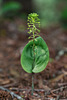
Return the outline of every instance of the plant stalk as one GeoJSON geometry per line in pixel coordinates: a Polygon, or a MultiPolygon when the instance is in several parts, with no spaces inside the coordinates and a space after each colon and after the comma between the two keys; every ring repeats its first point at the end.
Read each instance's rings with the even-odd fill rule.
{"type": "Polygon", "coordinates": [[[34,87],[34,73],[32,73],[32,90],[31,94],[33,97],[34,87]]]}
{"type": "MultiPolygon", "coordinates": [[[[34,68],[35,64],[35,48],[34,50],[35,45],[34,40],[35,40],[34,31],[33,34],[33,54],[34,58],[32,66],[32,70],[34,68]]],[[[34,89],[34,73],[32,71],[32,91],[31,95],[33,95],[34,89]]]]}

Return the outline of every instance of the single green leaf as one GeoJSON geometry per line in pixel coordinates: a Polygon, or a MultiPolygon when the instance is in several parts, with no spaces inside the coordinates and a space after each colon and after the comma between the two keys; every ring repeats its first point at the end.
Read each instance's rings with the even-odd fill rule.
{"type": "Polygon", "coordinates": [[[35,52],[35,60],[34,58],[33,45],[33,40],[29,41],[29,42],[24,48],[22,52],[21,59],[21,64],[23,68],[26,72],[30,73],[34,72],[32,73],[37,73],[43,71],[47,65],[49,60],[49,51],[47,46],[45,42],[41,37],[37,37],[34,42],[35,46],[34,48],[35,52]]]}

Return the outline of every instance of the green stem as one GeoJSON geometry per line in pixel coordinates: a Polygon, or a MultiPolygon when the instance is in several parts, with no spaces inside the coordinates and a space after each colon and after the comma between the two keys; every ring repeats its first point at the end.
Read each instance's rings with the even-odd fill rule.
{"type": "MultiPolygon", "coordinates": [[[[34,68],[35,64],[35,50],[34,49],[35,45],[34,40],[35,40],[34,31],[33,34],[33,52],[34,56],[33,54],[34,58],[32,66],[32,70],[34,68]]],[[[34,88],[34,73],[32,73],[32,93],[31,93],[33,96],[34,88]]]]}
{"type": "Polygon", "coordinates": [[[34,89],[34,73],[32,73],[32,91],[31,95],[33,95],[34,89]]]}

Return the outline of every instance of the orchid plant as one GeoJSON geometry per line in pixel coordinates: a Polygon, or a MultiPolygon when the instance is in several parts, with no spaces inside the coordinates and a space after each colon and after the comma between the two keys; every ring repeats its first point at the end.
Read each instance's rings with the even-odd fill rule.
{"type": "Polygon", "coordinates": [[[34,88],[34,73],[38,73],[44,70],[46,67],[48,63],[49,59],[49,52],[48,47],[44,40],[43,39],[39,34],[40,30],[37,28],[40,28],[40,19],[38,18],[38,14],[36,13],[32,13],[28,15],[28,21],[27,19],[28,23],[27,22],[28,26],[28,33],[30,34],[29,38],[30,40],[29,41],[24,48],[21,55],[21,64],[24,70],[29,73],[32,73],[32,94],[33,96],[34,88]]]}

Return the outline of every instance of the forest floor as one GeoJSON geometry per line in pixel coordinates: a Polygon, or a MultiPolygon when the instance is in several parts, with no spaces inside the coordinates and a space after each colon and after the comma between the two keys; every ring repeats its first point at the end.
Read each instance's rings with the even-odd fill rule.
{"type": "Polygon", "coordinates": [[[33,96],[31,96],[31,81],[32,79],[31,74],[25,72],[22,68],[20,62],[21,53],[23,48],[28,41],[27,36],[26,36],[23,34],[16,36],[19,37],[15,39],[9,36],[1,36],[0,39],[0,100],[33,100],[67,100],[67,58],[66,43],[65,38],[66,40],[66,30],[64,34],[62,31],[62,36],[60,33],[58,36],[58,34],[54,37],[53,38],[53,34],[48,35],[49,31],[53,30],[52,29],[50,30],[46,32],[46,29],[45,31],[47,34],[44,33],[44,30],[42,30],[42,33],[40,35],[44,38],[48,45],[50,53],[50,60],[45,70],[41,72],[34,75],[34,84],[35,88],[33,96]],[[60,40],[61,41],[57,42],[57,37],[59,41],[60,40]],[[23,99],[20,98],[22,97],[23,99]],[[52,35],[52,37],[50,36],[52,35]]]}

